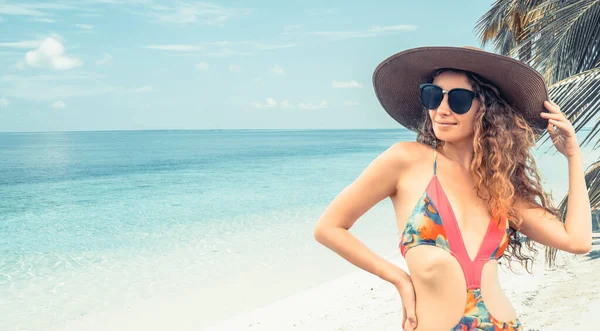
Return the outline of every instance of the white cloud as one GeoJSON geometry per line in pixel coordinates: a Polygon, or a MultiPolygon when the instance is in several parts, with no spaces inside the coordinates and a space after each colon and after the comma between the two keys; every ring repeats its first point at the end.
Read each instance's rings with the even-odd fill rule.
{"type": "Polygon", "coordinates": [[[195,68],[200,71],[205,71],[209,69],[209,64],[205,62],[200,62],[195,65],[195,68]]]}
{"type": "Polygon", "coordinates": [[[3,97],[4,98],[0,98],[0,108],[4,108],[8,107],[9,103],[8,99],[7,99],[3,97]]]}
{"type": "Polygon", "coordinates": [[[370,37],[374,37],[382,35],[391,34],[406,31],[413,31],[417,29],[417,25],[396,25],[392,26],[375,26],[365,30],[334,31],[318,31],[314,32],[314,34],[326,37],[340,39],[355,38],[370,37]]]}
{"type": "Polygon", "coordinates": [[[241,68],[237,65],[232,65],[234,64],[230,65],[229,65],[228,69],[230,70],[228,71],[235,72],[240,72],[241,70],[241,68]]]}
{"type": "Polygon", "coordinates": [[[15,4],[7,4],[5,0],[0,3],[0,15],[25,16],[32,17],[33,21],[48,23],[54,23],[53,19],[45,18],[49,16],[51,17],[55,15],[46,11],[65,10],[76,10],[81,8],[68,4],[55,3],[31,2],[25,3],[25,1],[19,1],[20,3],[15,2],[15,4]]]}
{"type": "Polygon", "coordinates": [[[47,18],[34,18],[33,20],[38,22],[47,23],[55,23],[55,20],[47,18]]]}
{"type": "Polygon", "coordinates": [[[100,17],[104,16],[98,13],[81,13],[83,14],[78,14],[79,17],[84,18],[92,18],[100,17]]]}
{"type": "Polygon", "coordinates": [[[201,23],[212,25],[222,25],[226,22],[232,19],[247,16],[253,11],[252,9],[230,8],[206,2],[189,3],[181,1],[178,1],[175,6],[157,5],[149,6],[146,15],[152,19],[159,22],[180,24],[201,23]]]}
{"type": "Polygon", "coordinates": [[[270,71],[270,72],[277,75],[285,75],[285,73],[286,73],[284,69],[278,65],[276,65],[268,70],[270,71]]]}
{"type": "Polygon", "coordinates": [[[0,47],[15,48],[25,48],[30,49],[35,48],[39,46],[41,42],[38,40],[28,40],[26,41],[10,42],[0,43],[0,47]]]}
{"type": "Polygon", "coordinates": [[[261,83],[263,80],[263,76],[260,76],[253,79],[255,80],[252,80],[256,83],[261,83]]]}
{"type": "Polygon", "coordinates": [[[198,23],[221,26],[232,20],[246,17],[251,14],[254,10],[250,8],[240,8],[221,5],[203,1],[195,1],[185,0],[169,1],[165,4],[152,0],[82,0],[78,1],[59,1],[59,3],[29,2],[19,1],[15,4],[6,4],[5,1],[0,1],[0,15],[16,15],[36,17],[51,17],[57,14],[52,11],[61,10],[69,10],[83,12],[79,17],[87,17],[98,16],[97,12],[107,5],[120,6],[126,7],[126,11],[135,14],[144,16],[153,21],[174,24],[191,24],[198,23]]]}
{"type": "Polygon", "coordinates": [[[27,8],[29,7],[16,5],[7,4],[3,3],[4,4],[0,4],[0,14],[5,15],[10,15],[33,16],[43,16],[44,14],[42,12],[32,9],[27,8]]]}
{"type": "Polygon", "coordinates": [[[325,99],[320,102],[315,104],[311,103],[307,103],[301,102],[295,105],[291,103],[287,100],[283,100],[280,105],[281,108],[288,109],[295,109],[308,110],[326,108],[328,107],[328,103],[325,99]]]}
{"type": "Polygon", "coordinates": [[[60,101],[57,101],[52,104],[52,108],[57,109],[62,109],[66,108],[66,104],[62,101],[58,100],[60,101]]]}
{"type": "Polygon", "coordinates": [[[344,100],[343,105],[349,107],[354,107],[359,105],[359,103],[354,101],[345,101],[344,100]]]}
{"type": "Polygon", "coordinates": [[[307,103],[300,103],[298,104],[298,108],[301,109],[309,110],[314,109],[327,108],[328,106],[328,104],[326,100],[323,100],[317,104],[307,103]]]}
{"type": "Polygon", "coordinates": [[[131,91],[133,92],[140,93],[148,92],[152,92],[156,90],[151,86],[144,86],[137,88],[131,91]]]}
{"type": "Polygon", "coordinates": [[[107,67],[112,65],[113,57],[113,56],[107,53],[104,53],[103,58],[96,61],[96,65],[99,67],[107,67]]]}
{"type": "Polygon", "coordinates": [[[214,52],[207,53],[205,54],[206,56],[217,57],[228,57],[238,55],[246,56],[255,54],[251,52],[240,51],[234,50],[228,48],[224,48],[214,52]]]}
{"type": "Polygon", "coordinates": [[[271,50],[275,49],[288,48],[294,47],[297,45],[293,43],[291,44],[270,44],[272,45],[266,44],[256,44],[254,45],[257,49],[262,50],[271,50]]]}
{"type": "Polygon", "coordinates": [[[281,102],[281,108],[296,108],[287,100],[285,100],[281,102]]]}
{"type": "Polygon", "coordinates": [[[75,26],[81,29],[88,30],[92,30],[94,28],[93,25],[85,24],[76,24],[75,26]]]}
{"type": "Polygon", "coordinates": [[[250,42],[246,41],[239,41],[235,42],[223,40],[222,41],[206,42],[203,44],[214,46],[231,46],[235,44],[246,44],[250,42]]]}
{"type": "Polygon", "coordinates": [[[15,83],[20,82],[25,84],[23,85],[31,84],[37,82],[50,82],[55,84],[59,81],[78,80],[86,80],[97,81],[98,79],[108,77],[104,75],[89,73],[72,74],[68,75],[61,73],[57,74],[45,74],[25,76],[17,75],[13,74],[0,76],[0,83],[15,83]]]}
{"type": "Polygon", "coordinates": [[[77,58],[64,56],[64,47],[58,40],[53,37],[49,37],[42,41],[38,48],[36,50],[27,52],[25,56],[25,63],[31,67],[40,68],[48,68],[58,70],[66,70],[82,66],[83,62],[77,58]]]}
{"type": "Polygon", "coordinates": [[[261,52],[284,48],[288,48],[296,46],[296,44],[266,44],[250,41],[217,41],[213,42],[206,42],[195,44],[153,44],[145,46],[143,48],[177,52],[196,53],[200,53],[205,56],[213,57],[217,57],[246,56],[254,55],[257,51],[261,52]]]}
{"type": "Polygon", "coordinates": [[[363,85],[354,80],[350,80],[352,81],[332,81],[332,86],[335,88],[361,88],[364,86],[363,85]]]}
{"type": "Polygon", "coordinates": [[[206,48],[205,47],[197,45],[181,44],[167,44],[165,45],[150,45],[145,47],[145,48],[171,51],[196,51],[203,50],[206,48]]]}
{"type": "Polygon", "coordinates": [[[277,103],[275,99],[271,97],[267,97],[265,100],[265,102],[251,102],[250,104],[252,107],[260,109],[265,108],[271,108],[275,107],[277,103]]]}
{"type": "Polygon", "coordinates": [[[274,99],[270,97],[266,99],[267,106],[272,107],[273,107],[277,104],[276,103],[275,99],[274,99]]]}
{"type": "MultiPolygon", "coordinates": [[[[64,3],[51,3],[37,2],[39,3],[35,3],[19,4],[23,7],[28,8],[40,9],[59,10],[75,10],[79,8],[72,5],[64,3]]],[[[105,0],[100,0],[98,1],[103,1],[106,2],[105,0]]],[[[97,1],[97,0],[92,0],[93,3],[93,1],[97,1]]],[[[83,2],[85,1],[81,1],[79,2],[83,2]]]]}

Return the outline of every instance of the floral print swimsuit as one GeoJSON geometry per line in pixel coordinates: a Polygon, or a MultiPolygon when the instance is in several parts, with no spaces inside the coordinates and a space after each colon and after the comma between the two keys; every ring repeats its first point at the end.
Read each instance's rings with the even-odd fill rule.
{"type": "Polygon", "coordinates": [[[458,260],[466,280],[467,288],[467,303],[459,323],[448,331],[521,331],[523,328],[518,318],[505,322],[499,321],[491,315],[483,300],[481,293],[481,274],[484,264],[492,259],[498,260],[504,252],[508,244],[509,234],[508,220],[506,218],[499,223],[490,220],[484,239],[474,260],[469,257],[452,208],[436,175],[436,151],[434,147],[434,173],[427,187],[408,220],[400,241],[400,249],[403,257],[410,248],[422,245],[430,245],[439,247],[447,251],[458,260]]]}

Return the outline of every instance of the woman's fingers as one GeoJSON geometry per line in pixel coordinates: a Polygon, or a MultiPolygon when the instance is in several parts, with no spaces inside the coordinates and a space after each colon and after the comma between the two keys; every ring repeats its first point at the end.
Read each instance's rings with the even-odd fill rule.
{"type": "Polygon", "coordinates": [[[561,113],[560,108],[557,104],[551,101],[547,100],[548,101],[544,101],[544,105],[546,109],[547,109],[552,113],[556,113],[560,114],[561,113]]]}
{"type": "Polygon", "coordinates": [[[565,134],[569,133],[569,129],[570,127],[569,123],[566,123],[561,121],[551,120],[553,119],[549,120],[549,125],[553,125],[557,127],[559,129],[564,130],[562,131],[566,133],[565,134]]]}
{"type": "Polygon", "coordinates": [[[567,121],[567,116],[562,113],[541,113],[541,117],[549,119],[553,119],[559,121],[567,121]]]}
{"type": "Polygon", "coordinates": [[[416,301],[415,297],[414,288],[411,281],[409,281],[404,284],[398,289],[401,297],[403,308],[403,313],[405,312],[406,319],[403,318],[403,326],[405,330],[412,331],[417,327],[417,322],[415,309],[416,305],[416,301]]]}
{"type": "Polygon", "coordinates": [[[407,309],[407,320],[406,322],[410,327],[411,328],[407,330],[413,330],[417,327],[417,323],[415,311],[414,307],[411,309],[407,309]]]}

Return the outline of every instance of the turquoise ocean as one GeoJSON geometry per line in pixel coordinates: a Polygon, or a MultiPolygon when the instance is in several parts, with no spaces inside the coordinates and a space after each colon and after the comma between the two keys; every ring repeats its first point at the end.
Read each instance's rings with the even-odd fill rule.
{"type": "MultiPolygon", "coordinates": [[[[244,311],[262,306],[357,269],[313,240],[312,230],[321,214],[335,196],[355,179],[374,158],[397,141],[415,141],[415,133],[402,129],[384,130],[216,130],[194,131],[121,131],[0,133],[0,330],[47,330],[83,316],[159,298],[197,297],[200,328],[244,311]]],[[[384,255],[397,249],[398,237],[391,201],[383,200],[357,221],[351,231],[376,252],[384,255]]],[[[534,152],[546,189],[552,192],[556,204],[568,189],[567,160],[548,142],[534,152]]],[[[584,147],[584,167],[598,159],[600,152],[584,147]]],[[[588,131],[582,131],[578,136],[580,142],[588,131]]]]}

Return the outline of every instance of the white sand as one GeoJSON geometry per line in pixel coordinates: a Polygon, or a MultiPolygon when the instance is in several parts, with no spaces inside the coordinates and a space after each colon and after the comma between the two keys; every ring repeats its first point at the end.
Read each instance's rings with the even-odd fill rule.
{"type": "MultiPolygon", "coordinates": [[[[401,302],[398,294],[392,285],[362,270],[356,272],[249,313],[241,314],[207,330],[214,331],[223,330],[401,330],[401,302]]],[[[600,330],[600,234],[594,234],[594,244],[590,254],[576,255],[558,251],[555,267],[548,271],[544,264],[544,250],[540,249],[531,275],[518,265],[513,264],[514,270],[523,271],[516,275],[503,266],[500,270],[500,281],[507,295],[515,307],[524,326],[524,331],[542,330],[546,331],[561,330],[600,330]]],[[[396,253],[388,259],[406,270],[406,266],[400,254],[396,253]]]]}
{"type": "MultiPolygon", "coordinates": [[[[398,294],[392,285],[358,268],[355,272],[250,312],[242,313],[205,330],[214,331],[225,330],[401,330],[401,302],[398,294]]],[[[533,275],[527,274],[521,266],[513,265],[520,274],[516,275],[502,266],[500,273],[500,281],[507,295],[515,307],[524,326],[524,331],[583,330],[587,331],[600,330],[600,234],[594,234],[594,244],[590,254],[576,255],[561,252],[557,253],[557,266],[551,270],[545,269],[543,261],[543,248],[539,251],[533,275]]],[[[151,300],[131,306],[125,304],[110,311],[97,313],[71,321],[52,330],[133,330],[197,330],[203,318],[202,312],[192,292],[183,297],[174,297],[151,300]]],[[[406,266],[399,252],[394,252],[388,259],[406,270],[406,266]]]]}

